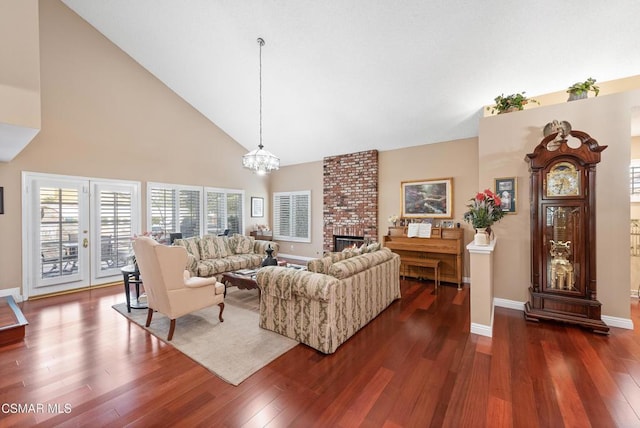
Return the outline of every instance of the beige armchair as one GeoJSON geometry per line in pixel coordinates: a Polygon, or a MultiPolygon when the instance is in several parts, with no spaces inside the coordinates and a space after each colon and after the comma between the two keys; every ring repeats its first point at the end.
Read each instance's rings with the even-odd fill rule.
{"type": "Polygon", "coordinates": [[[146,323],[146,328],[150,325],[154,310],[162,313],[171,319],[170,329],[167,340],[172,340],[175,328],[175,321],[178,317],[215,304],[220,306],[219,321],[223,321],[222,315],[224,308],[224,285],[216,281],[215,277],[210,278],[192,277],[185,269],[187,261],[187,252],[184,247],[161,245],[149,237],[144,236],[134,239],[133,246],[135,255],[147,296],[149,308],[146,323]]]}

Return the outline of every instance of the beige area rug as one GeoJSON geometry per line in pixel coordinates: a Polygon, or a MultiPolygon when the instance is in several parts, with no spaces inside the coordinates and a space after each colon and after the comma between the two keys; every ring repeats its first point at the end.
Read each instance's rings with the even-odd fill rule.
{"type": "MultiPolygon", "coordinates": [[[[254,373],[297,345],[296,341],[259,327],[258,290],[242,290],[232,287],[227,290],[222,324],[218,319],[219,309],[217,305],[181,317],[176,320],[176,328],[172,341],[166,341],[170,320],[159,312],[154,314],[150,327],[146,329],[159,338],[170,344],[232,385],[238,385],[254,373]]],[[[144,328],[148,310],[132,309],[132,313],[127,313],[126,304],[122,303],[112,306],[115,310],[144,328]]]]}

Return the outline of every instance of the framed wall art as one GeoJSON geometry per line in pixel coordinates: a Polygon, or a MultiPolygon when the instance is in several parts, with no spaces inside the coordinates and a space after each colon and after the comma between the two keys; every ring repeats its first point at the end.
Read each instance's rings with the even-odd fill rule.
{"type": "Polygon", "coordinates": [[[264,217],[264,198],[260,197],[251,197],[251,217],[264,217]]]}
{"type": "Polygon", "coordinates": [[[438,179],[407,181],[401,182],[401,212],[403,218],[453,218],[452,208],[453,204],[453,178],[442,178],[438,179]]]}
{"type": "Polygon", "coordinates": [[[517,211],[516,199],[517,191],[517,181],[516,177],[495,178],[495,193],[501,200],[501,208],[508,214],[515,214],[517,211]]]}

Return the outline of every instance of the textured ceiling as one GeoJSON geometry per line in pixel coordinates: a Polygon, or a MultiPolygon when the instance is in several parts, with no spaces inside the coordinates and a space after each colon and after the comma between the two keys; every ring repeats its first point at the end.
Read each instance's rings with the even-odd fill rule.
{"type": "Polygon", "coordinates": [[[496,95],[525,91],[530,95],[560,91],[591,76],[601,82],[640,74],[640,0],[541,0],[533,2],[487,0],[407,0],[403,1],[363,0],[61,0],[249,151],[259,144],[259,120],[258,37],[263,37],[263,142],[266,149],[281,157],[283,165],[319,160],[326,156],[372,149],[385,150],[476,136],[483,105],[490,104],[496,95]]]}

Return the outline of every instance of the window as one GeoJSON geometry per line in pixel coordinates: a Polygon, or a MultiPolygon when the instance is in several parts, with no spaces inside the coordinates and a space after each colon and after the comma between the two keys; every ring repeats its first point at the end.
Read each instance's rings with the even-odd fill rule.
{"type": "Polygon", "coordinates": [[[274,213],[274,227],[273,229],[274,239],[279,240],[303,242],[311,242],[310,235],[311,191],[299,191],[297,192],[286,192],[274,193],[273,205],[274,213]]]}
{"type": "Polygon", "coordinates": [[[162,242],[168,242],[170,233],[181,232],[184,238],[201,235],[201,207],[202,187],[172,185],[156,183],[148,183],[147,199],[148,215],[148,228],[155,238],[162,242]]]}
{"type": "Polygon", "coordinates": [[[229,234],[237,233],[242,234],[244,230],[243,216],[244,210],[244,191],[153,183],[148,183],[147,199],[148,203],[148,228],[158,240],[168,242],[170,233],[180,232],[184,238],[208,234],[219,235],[229,228],[229,234]]]}
{"type": "Polygon", "coordinates": [[[206,233],[216,235],[221,234],[227,229],[229,229],[229,236],[235,233],[242,234],[244,229],[243,220],[243,210],[244,192],[242,191],[210,188],[206,188],[206,233]]]}
{"type": "Polygon", "coordinates": [[[636,159],[631,161],[630,170],[630,190],[631,202],[640,202],[640,160],[636,159]]]}

